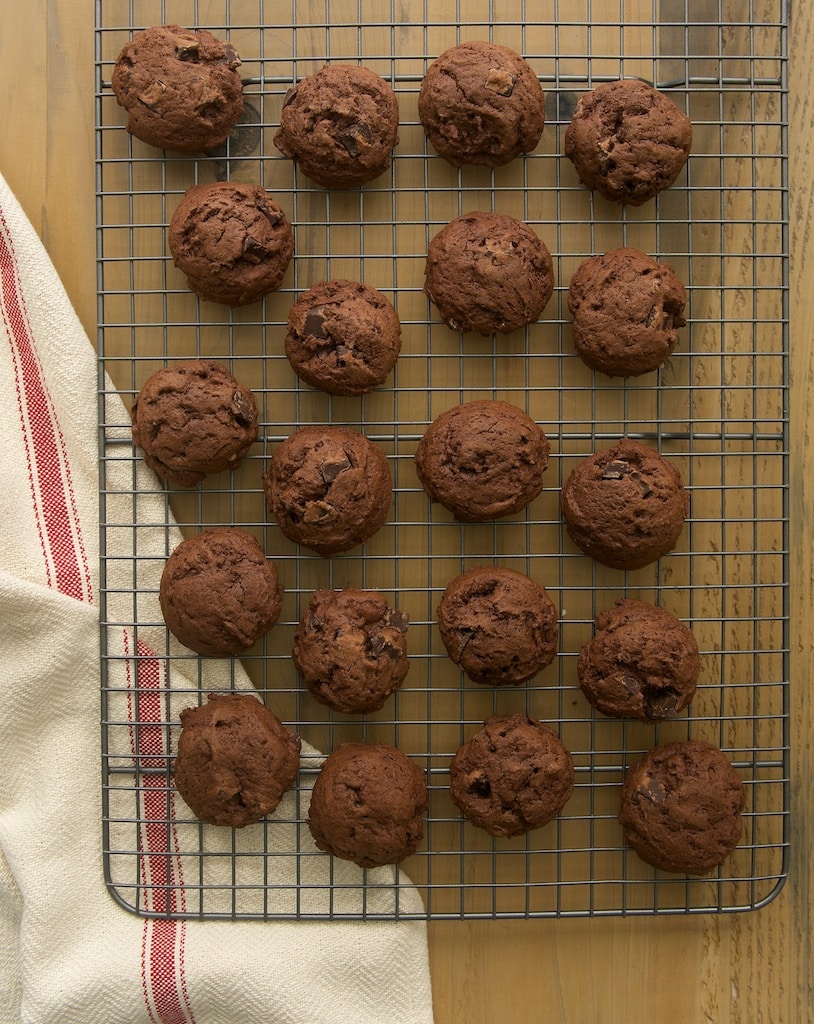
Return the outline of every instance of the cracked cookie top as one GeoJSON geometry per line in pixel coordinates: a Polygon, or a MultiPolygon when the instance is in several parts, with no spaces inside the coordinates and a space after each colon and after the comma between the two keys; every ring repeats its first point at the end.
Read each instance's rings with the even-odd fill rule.
{"type": "Polygon", "coordinates": [[[340,426],[308,426],[299,429],[278,446],[263,477],[267,505],[286,537],[327,557],[350,549],[370,539],[385,522],[392,499],[392,479],[386,455],[378,446],[356,431],[340,426]]]}
{"type": "Polygon", "coordinates": [[[262,187],[237,181],[228,181],[194,186],[188,189],[171,217],[168,233],[168,244],[175,265],[186,275],[189,288],[202,299],[232,306],[242,306],[256,301],[280,287],[294,252],[293,230],[284,211],[262,187]]]}
{"type": "Polygon", "coordinates": [[[395,308],[381,292],[363,283],[341,279],[335,279],[318,283],[299,296],[289,311],[285,351],[291,365],[298,376],[312,386],[331,394],[355,396],[367,393],[383,383],[395,365],[401,348],[401,324],[395,308]]]}
{"type": "Polygon", "coordinates": [[[365,66],[329,64],[314,74],[302,79],[288,93],[284,101],[278,130],[273,142],[283,155],[293,160],[304,175],[325,188],[347,189],[363,185],[384,173],[391,166],[392,152],[398,141],[399,110],[395,93],[386,81],[365,66]]]}
{"type": "Polygon", "coordinates": [[[592,706],[607,716],[635,718],[647,722],[658,722],[675,716],[687,706],[695,693],[701,665],[698,645],[691,630],[666,609],[636,599],[619,599],[612,608],[600,612],[596,617],[596,631],[591,641],[582,647],[578,662],[578,679],[583,692],[592,706]]]}
{"type": "Polygon", "coordinates": [[[684,327],[685,289],[672,267],[655,259],[635,248],[624,247],[591,257],[583,262],[572,277],[568,294],[568,307],[573,317],[573,338],[576,352],[589,367],[611,376],[637,376],[655,370],[669,358],[678,343],[678,329],[684,327]]]}
{"type": "Polygon", "coordinates": [[[191,155],[211,149],[224,142],[242,115],[244,107],[242,82],[237,70],[241,62],[231,43],[218,40],[207,30],[189,30],[175,24],[149,28],[137,33],[121,50],[113,70],[111,84],[118,103],[128,112],[127,130],[135,137],[152,146],[191,155]]]}
{"type": "Polygon", "coordinates": [[[494,686],[518,685],[531,678],[554,660],[558,644],[558,617],[556,609],[544,588],[529,577],[505,567],[477,567],[456,576],[446,587],[437,610],[438,628],[448,655],[476,683],[494,686]]]}
{"type": "Polygon", "coordinates": [[[571,796],[574,788],[574,766],[571,754],[553,730],[541,722],[520,714],[488,718],[481,729],[459,748],[450,764],[450,794],[455,804],[473,824],[494,836],[514,837],[545,825],[560,813],[571,796]]]}
{"type": "Polygon", "coordinates": [[[423,816],[428,806],[428,792],[425,772],[401,751],[391,745],[348,742],[339,745],[324,761],[313,788],[308,815],[309,829],[319,849],[367,868],[400,862],[415,851],[423,838],[424,827],[423,816]]]}
{"type": "Polygon", "coordinates": [[[237,468],[257,437],[259,428],[258,410],[252,391],[238,381],[218,362],[211,360],[190,360],[159,369],[147,379],[136,396],[131,409],[133,443],[142,450],[145,462],[163,479],[176,486],[193,487],[209,474],[237,468]]]}
{"type": "Polygon", "coordinates": [[[175,787],[198,819],[210,824],[238,828],[254,823],[275,810],[283,796],[295,783],[299,768],[300,739],[286,728],[275,714],[252,695],[236,693],[209,694],[207,703],[181,711],[181,730],[174,766],[175,787]]]}
{"type": "Polygon", "coordinates": [[[181,643],[200,654],[215,657],[227,657],[243,653],[269,631],[278,619],[282,608],[283,590],[276,568],[268,559],[254,536],[237,527],[215,527],[183,540],[172,552],[166,562],[160,582],[159,599],[163,616],[168,629],[181,643]]]}
{"type": "Polygon", "coordinates": [[[544,472],[548,464],[550,445],[543,430],[522,410],[506,402],[486,399],[463,403],[441,414],[430,424],[419,442],[415,455],[415,465],[420,482],[431,501],[441,503],[460,521],[482,521],[514,514],[525,508],[542,490],[544,472]]]}
{"type": "Polygon", "coordinates": [[[341,590],[315,590],[295,632],[292,658],[303,681],[316,700],[342,713],[355,714],[376,711],[401,687],[408,670],[406,630],[408,625],[407,614],[397,609],[391,609],[383,595],[378,592],[348,588],[341,590]]]}
{"type": "Polygon", "coordinates": [[[654,748],[626,770],[621,800],[619,819],[624,828],[625,842],[648,864],[673,873],[697,875],[707,874],[728,857],[740,842],[745,792],[742,780],[723,752],[711,744],[698,740],[687,740],[654,748]]]}
{"type": "Polygon", "coordinates": [[[471,212],[452,220],[430,240],[426,259],[424,292],[435,305],[444,320],[453,331],[508,334],[537,320],[553,295],[554,279],[553,265],[548,248],[530,226],[508,215],[485,212],[471,212]]]}
{"type": "Polygon", "coordinates": [[[561,490],[561,511],[569,536],[582,551],[605,566],[626,570],[641,568],[659,559],[675,547],[689,511],[689,497],[676,467],[652,448],[630,438],[624,438],[613,447],[597,452],[581,461],[570,474],[561,490]]]}
{"type": "Polygon", "coordinates": [[[507,47],[483,41],[463,42],[445,51],[429,67],[420,87],[418,105],[419,117],[429,140],[438,153],[454,166],[469,164],[497,167],[508,163],[520,154],[533,150],[540,141],[545,121],[545,99],[538,78],[530,66],[519,54],[507,47]]]}
{"type": "Polygon", "coordinates": [[[640,206],[674,183],[687,161],[692,141],[692,126],[688,117],[665,95],[646,83],[634,78],[605,83],[581,97],[565,134],[564,151],[575,167],[580,179],[588,189],[595,190],[609,200],[634,206],[640,206]]]}

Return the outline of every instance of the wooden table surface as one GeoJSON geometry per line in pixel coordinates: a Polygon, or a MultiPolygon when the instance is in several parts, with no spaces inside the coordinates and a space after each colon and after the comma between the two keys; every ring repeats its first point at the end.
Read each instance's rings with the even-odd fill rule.
{"type": "MultiPolygon", "coordinates": [[[[796,3],[791,31],[790,148],[792,452],[791,464],[792,640],[792,869],[784,890],[767,908],[748,914],[638,918],[430,923],[429,936],[437,1024],[503,1021],[575,1024],[661,1020],[676,1024],[769,1024],[814,1022],[814,967],[811,938],[812,825],[811,740],[814,718],[807,690],[813,666],[810,643],[812,610],[812,484],[814,469],[807,397],[814,380],[811,338],[814,332],[813,263],[807,250],[814,231],[814,139],[811,76],[814,69],[814,4],[796,3]]],[[[93,4],[86,0],[33,0],[26,4],[5,4],[0,19],[0,84],[4,98],[0,151],[0,168],[40,235],[91,338],[96,333],[93,4]]]]}

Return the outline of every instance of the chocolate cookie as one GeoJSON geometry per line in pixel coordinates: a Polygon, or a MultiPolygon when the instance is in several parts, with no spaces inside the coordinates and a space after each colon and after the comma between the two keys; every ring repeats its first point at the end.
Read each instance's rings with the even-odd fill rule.
{"type": "Polygon", "coordinates": [[[241,61],[231,44],[217,39],[207,30],[189,30],[173,24],[139,31],[119,54],[112,73],[111,84],[118,103],[128,112],[127,129],[133,136],[150,145],[187,154],[195,154],[215,147],[225,141],[243,113],[244,106],[242,81],[237,71],[241,61]]]}
{"type": "Polygon", "coordinates": [[[649,85],[638,80],[621,80],[603,84],[581,97],[565,135],[565,155],[572,161],[583,184],[612,201],[635,206],[641,205],[674,183],[687,161],[692,139],[692,126],[688,118],[672,101],[649,85]]]}
{"type": "Polygon", "coordinates": [[[689,704],[695,693],[700,670],[700,657],[697,643],[691,630],[667,610],[639,600],[619,599],[613,608],[600,612],[596,618],[596,632],[592,640],[582,648],[578,662],[578,679],[584,694],[593,707],[608,716],[635,718],[645,722],[657,722],[675,716],[689,704]]]}
{"type": "Polygon", "coordinates": [[[582,551],[604,565],[623,570],[638,569],[657,560],[675,547],[689,509],[689,498],[676,468],[653,449],[637,441],[625,438],[611,448],[598,452],[579,463],[563,485],[561,493],[561,511],[569,536],[582,551]]]}
{"type": "Polygon", "coordinates": [[[298,430],[278,446],[263,477],[267,505],[286,537],[327,557],[347,550],[368,540],[384,524],[392,499],[392,478],[386,456],[383,451],[361,434],[348,428],[336,426],[308,426],[298,430]]]}
{"type": "Polygon", "coordinates": [[[433,237],[429,245],[426,262],[424,292],[437,307],[442,317],[454,331],[468,331],[509,333],[537,320],[551,297],[554,283],[551,256],[545,244],[527,224],[505,214],[473,212],[454,219],[433,237]]]}
{"type": "Polygon", "coordinates": [[[294,785],[299,769],[300,739],[289,731],[274,713],[251,694],[210,694],[206,705],[189,708],[181,712],[181,730],[174,767],[174,781],[178,791],[198,819],[210,824],[240,828],[258,821],[275,810],[283,796],[294,785]]]}
{"type": "Polygon", "coordinates": [[[169,556],[162,574],[159,593],[160,606],[168,629],[181,643],[202,655],[225,657],[243,653],[271,629],[281,613],[283,592],[276,570],[252,535],[236,527],[215,527],[182,541],[169,556]]]}
{"type": "Polygon", "coordinates": [[[192,487],[209,474],[237,468],[257,436],[259,427],[257,407],[252,392],[238,381],[219,363],[209,360],[191,360],[158,370],[144,384],[133,402],[131,413],[133,442],[143,453],[144,461],[164,480],[181,487],[192,487]]]}
{"type": "Polygon", "coordinates": [[[347,396],[363,395],[382,384],[396,362],[401,348],[401,325],[395,309],[382,293],[362,283],[339,279],[316,284],[296,300],[289,313],[285,352],[296,374],[309,384],[331,394],[347,396]]]}
{"type": "Polygon", "coordinates": [[[520,409],[508,403],[487,399],[464,403],[441,414],[431,423],[419,442],[415,455],[415,466],[420,481],[431,501],[441,503],[461,521],[481,521],[514,514],[525,508],[543,489],[542,475],[547,466],[550,447],[543,430],[520,409]]]}
{"type": "Polygon", "coordinates": [[[686,290],[672,268],[633,248],[620,248],[590,258],[582,263],[572,278],[568,294],[568,306],[573,318],[573,339],[577,353],[588,366],[610,376],[636,376],[655,370],[669,358],[678,342],[678,329],[686,325],[683,314],[686,301],[686,290]]]}
{"type": "Polygon", "coordinates": [[[210,184],[191,186],[172,215],[168,233],[168,244],[175,266],[186,274],[189,288],[202,299],[233,306],[240,306],[254,302],[278,288],[281,284],[294,252],[294,239],[291,226],[283,210],[262,187],[236,181],[224,181],[210,184]]]}
{"type": "Polygon", "coordinates": [[[572,757],[555,732],[542,723],[519,713],[503,717],[497,716],[485,720],[484,727],[459,748],[450,764],[450,791],[453,801],[471,822],[493,836],[513,837],[545,825],[560,813],[574,790],[574,767],[572,757]]]}
{"type": "Polygon", "coordinates": [[[394,747],[384,744],[343,743],[326,758],[314,784],[307,823],[317,846],[325,852],[367,868],[400,862],[416,850],[423,837],[423,815],[428,805],[428,793],[425,774],[415,763],[394,747]]]}
{"type": "Polygon", "coordinates": [[[540,141],[545,121],[545,98],[538,79],[528,63],[516,52],[502,45],[481,41],[463,42],[445,51],[430,66],[422,81],[418,102],[419,117],[428,138],[438,153],[454,166],[469,164],[496,167],[506,164],[520,154],[533,150],[540,141]]]}
{"type": "Polygon", "coordinates": [[[396,96],[388,83],[368,68],[354,65],[333,64],[300,81],[286,96],[281,114],[280,127],[274,137],[274,144],[284,156],[294,160],[303,174],[325,188],[347,189],[363,185],[384,173],[391,165],[392,152],[397,142],[399,114],[396,96]]]}
{"type": "Polygon", "coordinates": [[[369,713],[380,709],[391,695],[401,687],[408,670],[406,634],[408,619],[403,612],[391,609],[381,593],[348,588],[344,590],[316,590],[295,632],[292,655],[296,668],[315,699],[337,711],[348,714],[369,713]]]}
{"type": "Polygon", "coordinates": [[[442,640],[449,656],[476,683],[493,686],[517,685],[528,680],[553,661],[557,651],[558,635],[557,611],[543,587],[525,575],[504,567],[486,568],[471,569],[456,577],[447,585],[437,610],[438,625],[442,640]]]}
{"type": "Polygon", "coordinates": [[[746,799],[742,781],[723,753],[716,747],[704,742],[692,740],[673,743],[653,749],[627,770],[623,787],[619,819],[624,828],[625,842],[648,864],[669,872],[703,876],[720,865],[739,843],[742,832],[741,814],[746,799]]]}

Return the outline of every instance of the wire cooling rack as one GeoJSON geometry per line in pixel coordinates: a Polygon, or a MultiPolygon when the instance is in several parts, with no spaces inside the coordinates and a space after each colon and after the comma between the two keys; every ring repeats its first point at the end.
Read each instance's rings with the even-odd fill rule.
{"type": "Polygon", "coordinates": [[[266,2],[258,0],[98,0],[96,41],[102,588],[103,833],[108,886],[119,903],[143,915],[198,917],[515,917],[682,913],[749,910],[767,903],[783,886],[788,855],[788,312],[786,4],[783,0],[584,0],[538,5],[512,0],[266,2]],[[130,138],[109,86],[114,58],[135,29],[170,22],[206,28],[231,40],[242,57],[249,121],[221,151],[194,159],[158,152],[130,138]],[[310,745],[297,786],[272,817],[238,832],[200,825],[173,792],[171,767],[180,709],[205,700],[205,691],[248,684],[310,745]],[[746,783],[744,841],[716,874],[693,880],[656,872],[624,848],[616,813],[624,767],[654,744],[691,736],[720,744],[746,783]],[[326,561],[285,541],[264,511],[260,474],[275,445],[300,425],[331,422],[359,428],[387,451],[396,484],[389,521],[366,546],[326,561]],[[180,537],[209,524],[233,523],[254,532],[279,569],[287,592],[280,622],[239,664],[202,660],[170,641],[157,608],[156,581],[165,557],[180,537]],[[261,439],[237,472],[214,477],[189,493],[158,487],[143,471],[114,389],[128,406],[144,380],[159,367],[196,356],[217,358],[256,392],[262,418],[261,439]],[[455,42],[478,37],[504,43],[525,54],[547,91],[547,125],[539,148],[503,169],[451,168],[427,147],[417,116],[417,91],[429,61],[455,42]],[[452,217],[472,209],[499,210],[527,220],[545,239],[554,257],[557,287],[540,322],[507,337],[460,336],[442,323],[421,292],[427,242],[452,217]],[[487,524],[459,524],[424,497],[413,468],[413,453],[428,423],[445,408],[478,397],[497,397],[521,406],[547,430],[553,453],[543,492],[523,514],[487,524]],[[625,434],[645,439],[677,465],[691,494],[692,512],[677,549],[654,566],[626,574],[598,566],[575,550],[559,522],[559,487],[578,460],[625,434]],[[168,255],[164,234],[173,210],[188,185],[229,177],[263,184],[287,210],[296,232],[296,255],[282,288],[263,302],[234,311],[194,299],[168,255]],[[347,738],[396,743],[428,771],[430,802],[424,843],[400,870],[359,871],[314,849],[305,822],[308,793],[323,753],[347,738]],[[671,263],[688,286],[689,322],[674,356],[660,372],[624,382],[591,373],[573,353],[565,299],[570,275],[585,257],[627,243],[671,263]],[[677,184],[644,207],[624,210],[586,192],[562,153],[565,130],[580,92],[617,77],[642,77],[667,93],[694,121],[693,153],[677,184]],[[400,137],[391,171],[360,191],[326,192],[298,174],[271,144],[286,90],[327,61],[362,62],[391,82],[400,102],[400,137]],[[625,595],[663,604],[693,627],[703,656],[701,683],[688,715],[654,727],[593,714],[577,686],[576,661],[597,613],[625,595]],[[410,670],[403,690],[380,712],[361,718],[333,715],[300,687],[289,655],[295,626],[315,587],[377,588],[409,615],[410,670]],[[492,713],[526,712],[556,727],[575,758],[576,791],[558,820],[517,840],[493,840],[463,820],[448,796],[448,765],[453,752],[492,713]],[[555,663],[524,687],[492,691],[467,682],[443,652],[434,618],[440,594],[453,575],[476,564],[507,564],[544,583],[560,611],[560,651],[555,663]],[[298,383],[283,353],[284,324],[295,294],[329,276],[362,279],[391,297],[403,322],[403,353],[387,384],[363,399],[332,398],[298,383]]]}

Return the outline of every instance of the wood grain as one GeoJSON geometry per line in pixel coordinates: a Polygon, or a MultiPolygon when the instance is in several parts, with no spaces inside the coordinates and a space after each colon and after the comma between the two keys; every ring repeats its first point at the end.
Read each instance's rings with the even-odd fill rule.
{"type": "MultiPolygon", "coordinates": [[[[811,942],[812,864],[812,703],[805,694],[814,666],[810,639],[814,585],[812,534],[814,463],[809,396],[814,386],[814,306],[811,283],[814,273],[809,248],[814,232],[811,167],[814,163],[814,107],[810,86],[814,48],[814,5],[797,3],[791,32],[790,133],[791,315],[791,400],[792,434],[790,532],[792,559],[792,873],[784,891],[767,908],[751,914],[647,919],[609,919],[508,922],[439,922],[428,925],[437,1024],[490,1024],[494,1021],[543,1024],[625,1024],[651,1019],[678,1024],[793,1024],[814,1020],[814,967],[811,942]]],[[[37,0],[4,9],[0,46],[0,84],[5,100],[5,122],[0,145],[0,167],[44,241],[91,339],[95,337],[93,5],[84,0],[37,0]]],[[[611,18],[618,17],[619,3],[611,2],[611,18]]]]}
{"type": "Polygon", "coordinates": [[[36,0],[22,9],[11,6],[3,12],[0,40],[0,80],[7,103],[0,145],[0,169],[46,245],[77,312],[91,339],[95,339],[96,321],[95,247],[94,218],[88,215],[94,208],[94,74],[92,5],[56,0],[36,0]]]}
{"type": "MultiPolygon", "coordinates": [[[[812,900],[814,896],[814,858],[810,855],[814,838],[814,803],[811,782],[814,760],[812,756],[812,704],[807,687],[814,663],[810,624],[814,610],[814,561],[811,542],[814,505],[814,440],[812,434],[811,397],[814,384],[814,306],[811,287],[814,266],[809,249],[814,232],[814,182],[811,171],[814,154],[814,104],[810,86],[814,47],[814,11],[810,5],[794,5],[790,36],[790,224],[791,281],[790,286],[791,361],[790,366],[791,393],[790,414],[792,444],[790,482],[791,612],[791,723],[792,769],[791,773],[792,855],[790,882],[776,913],[775,929],[784,929],[794,969],[788,974],[790,1013],[777,1020],[814,1020],[814,948],[812,944],[812,900]]],[[[781,987],[764,976],[773,989],[781,987]]]]}

